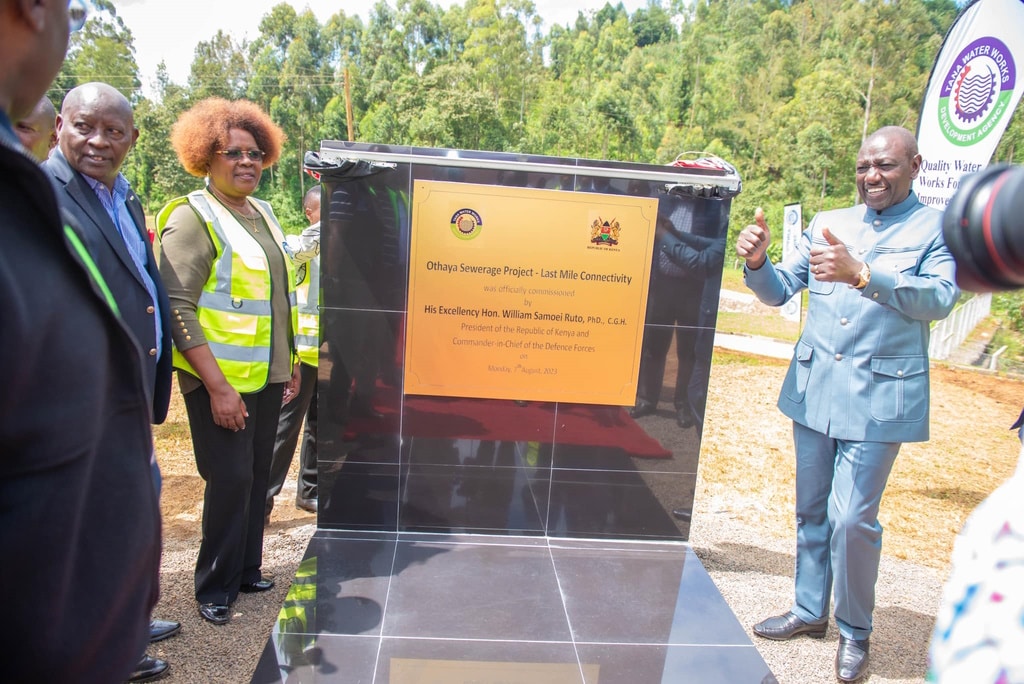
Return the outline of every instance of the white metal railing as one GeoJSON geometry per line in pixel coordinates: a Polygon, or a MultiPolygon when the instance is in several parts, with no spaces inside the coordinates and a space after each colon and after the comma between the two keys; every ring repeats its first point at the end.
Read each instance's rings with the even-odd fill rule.
{"type": "Polygon", "coordinates": [[[960,305],[946,318],[934,324],[932,328],[929,349],[929,357],[934,360],[946,360],[962,344],[979,322],[990,315],[992,297],[991,293],[977,295],[960,305]]]}

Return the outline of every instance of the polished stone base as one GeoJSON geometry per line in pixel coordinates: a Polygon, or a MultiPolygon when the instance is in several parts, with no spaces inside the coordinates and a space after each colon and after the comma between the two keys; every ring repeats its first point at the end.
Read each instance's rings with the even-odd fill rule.
{"type": "Polygon", "coordinates": [[[683,682],[774,683],[775,679],[688,544],[530,537],[403,533],[378,534],[320,530],[314,535],[253,678],[253,683],[326,681],[349,684],[379,684],[475,682],[486,684],[664,684],[683,682]]]}
{"type": "MultiPolygon", "coordinates": [[[[339,166],[323,170],[321,350],[318,367],[318,526],[252,681],[394,684],[642,684],[773,682],[774,678],[688,545],[731,200],[740,178],[727,170],[324,141],[322,151],[339,166]],[[461,238],[431,224],[422,201],[437,188],[420,182],[479,185],[497,201],[522,193],[493,193],[494,185],[548,191],[536,199],[586,201],[608,207],[616,195],[657,199],[657,240],[671,239],[690,272],[659,258],[629,262],[629,251],[602,252],[600,269],[651,277],[628,325],[643,325],[643,340],[590,348],[586,367],[596,374],[633,363],[614,405],[593,404],[588,376],[575,383],[552,364],[561,385],[499,382],[487,377],[508,355],[446,366],[441,387],[422,380],[417,371],[437,361],[416,340],[426,326],[410,295],[427,254],[420,246],[444,238],[459,262],[461,238]],[[389,163],[391,170],[371,174],[348,163],[355,155],[389,163]],[[651,406],[635,419],[628,414],[639,398],[651,406]]],[[[546,215],[503,223],[487,218],[488,231],[514,230],[522,250],[509,255],[478,241],[480,263],[584,264],[592,247],[591,218],[578,225],[546,215]],[[549,232],[569,231],[564,253],[547,253],[549,232]],[[543,244],[530,245],[522,225],[544,226],[543,244]]],[[[541,311],[570,311],[577,291],[536,288],[537,304],[496,293],[527,283],[504,272],[487,276],[453,272],[438,303],[460,310],[492,287],[495,308],[535,306],[541,311]]],[[[567,323],[544,330],[518,329],[511,319],[480,334],[509,336],[505,347],[544,350],[549,336],[591,337],[591,328],[567,323]]],[[[623,240],[656,239],[636,226],[623,240]]],[[[624,295],[608,288],[595,295],[607,302],[624,295]]],[[[452,359],[459,350],[438,348],[441,359],[452,359]]],[[[483,195],[474,190],[465,200],[470,207],[483,195]]]]}

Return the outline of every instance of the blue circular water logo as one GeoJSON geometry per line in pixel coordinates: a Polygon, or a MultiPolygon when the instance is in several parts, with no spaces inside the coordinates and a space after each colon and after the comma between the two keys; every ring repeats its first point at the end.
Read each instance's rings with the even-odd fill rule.
{"type": "Polygon", "coordinates": [[[999,39],[990,36],[974,40],[962,50],[945,76],[940,92],[938,117],[941,130],[946,139],[957,146],[966,147],[976,144],[988,136],[1007,113],[1016,82],[1016,72],[1014,60],[1007,46],[999,39]]]}

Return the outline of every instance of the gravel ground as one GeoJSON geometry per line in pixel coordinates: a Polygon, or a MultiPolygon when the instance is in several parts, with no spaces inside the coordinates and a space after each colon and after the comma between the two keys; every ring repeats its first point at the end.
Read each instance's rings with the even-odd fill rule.
{"type": "MultiPolygon", "coordinates": [[[[833,662],[839,636],[833,622],[824,640],[802,638],[789,642],[773,642],[754,637],[749,627],[765,617],[786,611],[792,598],[795,530],[792,520],[791,477],[778,464],[792,467],[790,426],[773,405],[786,364],[757,361],[748,365],[728,364],[713,367],[690,543],[777,679],[784,684],[835,683],[833,662]]],[[[1017,453],[1014,438],[1005,428],[1019,409],[1022,384],[979,375],[935,371],[932,389],[932,442],[901,454],[902,479],[890,483],[890,490],[909,488],[926,503],[908,531],[894,522],[887,528],[877,594],[869,683],[924,681],[927,646],[948,564],[948,547],[963,518],[941,516],[939,503],[959,492],[962,482],[945,483],[951,468],[934,466],[954,458],[968,459],[975,469],[991,474],[989,491],[1012,472],[1017,453]],[[920,476],[915,462],[926,464],[920,476]],[[904,558],[931,563],[925,566],[904,558]]],[[[169,426],[162,426],[159,454],[165,477],[163,500],[165,543],[162,566],[162,598],[154,616],[183,622],[182,633],[150,647],[150,654],[170,661],[171,673],[161,681],[172,683],[245,683],[250,681],[298,563],[315,531],[315,517],[294,507],[296,458],[265,537],[264,573],[278,582],[271,592],[239,596],[231,623],[218,628],[199,618],[192,592],[192,574],[200,537],[202,485],[196,474],[179,395],[175,394],[169,426]]],[[[977,502],[988,493],[978,483],[977,502]]]]}
{"type": "MultiPolygon", "coordinates": [[[[296,511],[294,520],[272,521],[265,538],[263,573],[276,580],[273,590],[257,594],[240,594],[235,604],[231,622],[223,626],[216,626],[204,621],[198,614],[193,592],[193,575],[198,539],[166,541],[162,559],[161,580],[161,600],[154,613],[155,617],[182,622],[182,632],[177,636],[150,646],[148,653],[171,663],[170,673],[161,682],[233,684],[250,681],[296,569],[315,530],[314,516],[296,511]]],[[[287,490],[278,501],[289,501],[287,490]]],[[[293,479],[291,496],[295,496],[293,479]]]]}
{"type": "MultiPolygon", "coordinates": [[[[690,543],[771,670],[783,684],[835,683],[833,660],[839,636],[833,621],[824,640],[800,638],[790,642],[772,642],[753,636],[750,627],[763,618],[786,611],[792,599],[795,532],[792,516],[791,476],[768,483],[770,469],[792,462],[790,426],[774,406],[786,363],[752,361],[751,368],[713,365],[690,543]]],[[[954,514],[935,505],[940,500],[963,495],[962,485],[980,500],[1013,470],[1018,447],[1005,428],[1018,413],[1023,385],[963,371],[959,382],[948,386],[934,377],[932,389],[932,442],[901,452],[900,462],[906,466],[902,482],[890,480],[890,488],[914,489],[916,499],[925,499],[916,516],[887,527],[877,593],[868,684],[924,681],[927,646],[948,567],[944,563],[953,537],[972,505],[954,514]],[[949,479],[949,470],[931,464],[958,454],[990,477],[988,487],[949,479]],[[922,559],[925,549],[931,552],[930,566],[905,561],[907,557],[922,559]]],[[[165,543],[162,565],[162,598],[154,616],[183,622],[179,636],[151,646],[149,653],[172,663],[166,683],[249,683],[297,566],[315,530],[315,516],[292,508],[297,460],[280,496],[265,538],[264,573],[278,582],[273,591],[239,596],[231,623],[219,628],[199,618],[192,592],[192,576],[200,535],[202,491],[195,469],[180,394],[172,396],[172,416],[160,430],[163,442],[157,451],[165,477],[163,500],[165,543]]],[[[723,311],[764,312],[749,295],[723,292],[723,311]]]]}
{"type": "MultiPolygon", "coordinates": [[[[150,647],[149,654],[170,661],[172,670],[163,682],[215,682],[227,684],[249,682],[298,563],[315,529],[312,516],[283,506],[295,492],[285,488],[265,540],[264,573],[278,581],[274,589],[264,594],[239,595],[232,621],[222,628],[205,622],[198,616],[191,589],[197,539],[168,539],[162,562],[162,599],[154,615],[183,622],[180,635],[150,647]]],[[[776,536],[745,521],[751,517],[734,506],[698,494],[690,543],[741,623],[747,628],[765,616],[786,610],[792,593],[793,538],[776,536]]],[[[878,591],[870,677],[864,681],[876,684],[891,682],[923,682],[925,653],[945,573],[883,555],[878,591]]],[[[751,636],[764,659],[782,684],[835,683],[833,661],[838,638],[834,622],[824,640],[803,638],[788,642],[770,642],[751,636]]]]}
{"type": "MultiPolygon", "coordinates": [[[[753,359],[749,365],[713,364],[690,543],[771,670],[783,684],[835,683],[833,662],[839,636],[833,621],[824,640],[802,638],[789,642],[773,642],[754,637],[749,627],[765,617],[786,611],[792,599],[795,532],[792,516],[791,455],[791,427],[774,406],[786,362],[753,359]]],[[[889,487],[912,505],[903,519],[888,519],[879,579],[868,683],[924,681],[927,646],[949,564],[945,563],[953,537],[971,508],[1013,471],[1018,446],[1006,429],[1019,410],[1023,384],[971,372],[937,372],[933,366],[931,443],[905,447],[889,487]],[[935,465],[959,457],[985,478],[963,483],[952,469],[935,465]],[[962,511],[937,504],[951,499],[965,500],[962,511]]],[[[183,622],[179,636],[151,646],[149,653],[172,663],[166,683],[249,683],[297,566],[315,530],[315,516],[293,508],[297,460],[280,496],[265,538],[264,573],[278,582],[273,591],[239,596],[231,623],[219,628],[199,618],[192,592],[192,575],[201,532],[202,484],[196,474],[181,397],[175,390],[169,422],[159,429],[158,454],[165,477],[163,499],[165,546],[162,565],[162,598],[154,616],[183,622]]],[[[892,513],[883,499],[883,514],[892,513]]]]}
{"type": "MultiPolygon", "coordinates": [[[[788,642],[768,641],[752,635],[751,626],[762,619],[788,610],[792,601],[795,533],[786,539],[770,536],[744,522],[737,512],[726,509],[716,510],[714,501],[704,503],[700,498],[691,531],[691,545],[772,671],[782,684],[835,683],[834,661],[839,635],[833,621],[824,639],[799,638],[788,642]]],[[[872,636],[870,676],[861,681],[873,683],[924,682],[927,646],[935,617],[945,573],[883,554],[876,591],[875,630],[872,636]]]]}

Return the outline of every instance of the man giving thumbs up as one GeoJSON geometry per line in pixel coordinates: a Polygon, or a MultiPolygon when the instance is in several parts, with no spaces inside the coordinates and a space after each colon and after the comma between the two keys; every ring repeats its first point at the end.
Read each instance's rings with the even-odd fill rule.
{"type": "Polygon", "coordinates": [[[797,540],[794,601],[789,611],[754,625],[755,635],[781,641],[804,634],[819,639],[826,635],[833,588],[839,640],[835,673],[841,681],[856,681],[866,674],[882,533],[877,514],[885,485],[902,442],[928,440],[929,414],[929,323],[949,315],[958,297],[953,258],[942,240],[941,212],[921,204],[911,187],[922,163],[914,136],[904,128],[886,126],[870,135],[859,150],[855,180],[863,205],[819,213],[802,236],[797,250],[776,266],[765,257],[771,234],[760,207],[737,240],[737,254],[745,260],[745,284],[766,304],[779,306],[806,287],[809,291],[807,318],[780,394],[778,408],[793,421],[796,462],[796,502],[797,540]]]}

